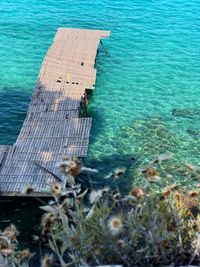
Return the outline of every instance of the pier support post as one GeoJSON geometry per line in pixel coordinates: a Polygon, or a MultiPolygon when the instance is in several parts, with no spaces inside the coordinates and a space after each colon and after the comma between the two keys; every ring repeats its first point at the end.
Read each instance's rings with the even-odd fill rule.
{"type": "Polygon", "coordinates": [[[102,45],[103,49],[107,55],[108,53],[102,41],[100,39],[101,46],[102,45]]]}

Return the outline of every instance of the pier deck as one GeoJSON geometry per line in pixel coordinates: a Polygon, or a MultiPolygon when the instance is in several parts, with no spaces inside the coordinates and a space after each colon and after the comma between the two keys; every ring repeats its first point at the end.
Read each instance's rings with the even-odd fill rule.
{"type": "Polygon", "coordinates": [[[87,153],[90,131],[92,123],[92,118],[79,118],[81,100],[85,97],[86,89],[94,89],[96,77],[96,70],[94,67],[98,46],[101,38],[109,38],[110,31],[59,28],[49,49],[44,59],[32,97],[24,123],[16,142],[13,146],[0,146],[0,194],[5,195],[20,195],[27,186],[33,187],[35,193],[43,195],[56,178],[50,173],[52,172],[62,179],[61,175],[55,165],[60,159],[62,155],[70,156],[85,157],[87,153]]]}

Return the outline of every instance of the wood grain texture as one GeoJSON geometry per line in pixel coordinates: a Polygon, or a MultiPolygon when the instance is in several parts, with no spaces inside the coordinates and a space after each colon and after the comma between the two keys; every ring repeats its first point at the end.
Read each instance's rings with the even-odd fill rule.
{"type": "Polygon", "coordinates": [[[63,178],[56,166],[62,155],[70,157],[74,156],[81,157],[86,157],[89,143],[89,137],[92,124],[92,118],[79,118],[81,103],[86,95],[86,89],[95,89],[96,73],[95,62],[98,46],[101,38],[109,38],[110,31],[87,30],[59,28],[54,39],[53,43],[48,50],[43,62],[27,113],[26,117],[16,142],[13,146],[0,146],[0,193],[3,195],[15,196],[20,195],[26,187],[30,186],[34,188],[34,194],[43,195],[48,195],[48,189],[53,182],[58,180],[62,182],[63,178]]]}

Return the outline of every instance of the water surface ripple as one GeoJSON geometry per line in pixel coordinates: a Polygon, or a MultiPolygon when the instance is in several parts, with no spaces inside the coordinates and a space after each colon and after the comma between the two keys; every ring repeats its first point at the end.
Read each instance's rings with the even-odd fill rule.
{"type": "Polygon", "coordinates": [[[94,119],[89,150],[89,158],[97,159],[114,154],[138,154],[149,155],[167,151],[174,152],[181,158],[195,164],[199,165],[200,131],[199,119],[200,115],[200,106],[199,101],[200,89],[200,4],[199,0],[129,0],[125,1],[119,0],[78,0],[34,0],[30,1],[20,0],[0,0],[0,7],[0,114],[0,144],[11,144],[15,141],[21,127],[43,58],[55,34],[57,28],[61,26],[66,27],[108,29],[112,31],[111,38],[104,41],[110,55],[105,56],[102,50],[97,59],[98,76],[95,90],[90,101],[89,112],[94,119]],[[155,138],[156,144],[153,148],[149,143],[153,143],[155,138]]]}

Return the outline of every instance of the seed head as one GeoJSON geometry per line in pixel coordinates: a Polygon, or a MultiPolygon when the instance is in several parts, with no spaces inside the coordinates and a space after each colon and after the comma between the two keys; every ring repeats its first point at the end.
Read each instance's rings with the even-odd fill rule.
{"type": "Polygon", "coordinates": [[[185,165],[188,169],[193,170],[195,171],[196,169],[196,167],[190,163],[186,163],[185,165]]]}
{"type": "Polygon", "coordinates": [[[22,262],[29,261],[34,254],[32,253],[27,249],[26,249],[22,251],[19,251],[16,256],[18,260],[22,263],[22,262]]]}
{"type": "Polygon", "coordinates": [[[199,192],[195,190],[191,190],[193,191],[189,191],[188,194],[189,197],[197,197],[199,194],[199,192]]]}
{"type": "Polygon", "coordinates": [[[117,235],[122,231],[123,227],[123,225],[120,217],[112,217],[108,222],[108,227],[112,235],[117,235]]]}
{"type": "Polygon", "coordinates": [[[52,265],[52,260],[53,262],[52,255],[48,256],[50,255],[48,255],[44,256],[44,258],[42,259],[42,263],[41,267],[51,267],[52,265]]]}
{"type": "Polygon", "coordinates": [[[59,183],[53,183],[51,187],[51,190],[52,194],[56,196],[56,197],[60,197],[62,193],[62,185],[59,183]]]}
{"type": "Polygon", "coordinates": [[[43,228],[44,232],[47,232],[51,230],[54,225],[54,224],[56,220],[56,216],[54,214],[50,213],[45,213],[42,218],[41,224],[43,228]]]}
{"type": "Polygon", "coordinates": [[[142,188],[137,186],[138,187],[135,187],[131,190],[129,194],[137,198],[137,199],[141,199],[144,198],[145,194],[143,189],[142,188]]]}
{"type": "Polygon", "coordinates": [[[29,186],[25,187],[25,188],[23,192],[24,194],[29,195],[34,192],[34,191],[33,187],[29,186]]]}
{"type": "Polygon", "coordinates": [[[114,172],[115,176],[119,177],[123,175],[125,173],[126,169],[127,168],[117,168],[113,170],[115,171],[114,172]]]}
{"type": "Polygon", "coordinates": [[[153,168],[149,166],[145,168],[140,171],[147,177],[153,177],[158,176],[158,172],[153,168]]]}
{"type": "Polygon", "coordinates": [[[3,235],[9,238],[11,238],[11,240],[16,241],[17,235],[18,237],[20,233],[19,232],[16,228],[15,225],[11,224],[11,226],[6,227],[2,234],[3,235]]]}
{"type": "Polygon", "coordinates": [[[6,257],[10,256],[15,252],[11,249],[7,248],[2,248],[1,250],[0,248],[0,253],[6,257]]]}

